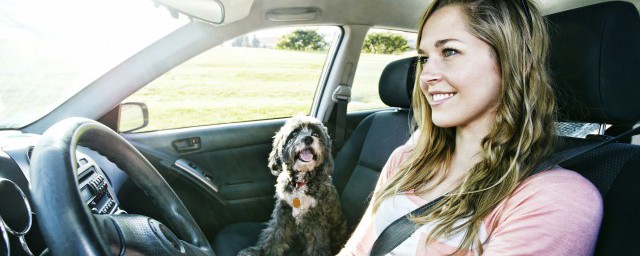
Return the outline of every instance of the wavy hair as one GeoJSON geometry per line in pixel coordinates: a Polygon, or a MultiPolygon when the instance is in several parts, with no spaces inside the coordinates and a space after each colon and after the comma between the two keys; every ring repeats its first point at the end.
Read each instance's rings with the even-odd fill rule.
{"type": "MultiPolygon", "coordinates": [[[[487,136],[481,141],[481,158],[468,172],[461,182],[428,212],[421,216],[413,216],[412,221],[421,224],[432,222],[437,223],[426,241],[450,234],[464,232],[464,238],[457,251],[471,249],[482,250],[478,235],[483,219],[514,191],[518,184],[531,174],[537,165],[552,152],[555,142],[555,100],[548,65],[549,46],[546,21],[534,4],[526,0],[528,6],[523,6],[519,0],[434,0],[424,14],[420,23],[417,44],[419,48],[424,25],[429,17],[436,11],[445,6],[455,5],[460,7],[466,18],[466,26],[471,33],[492,47],[495,60],[500,68],[501,84],[494,120],[487,136]]],[[[455,127],[447,128],[439,127],[432,123],[430,106],[421,90],[414,90],[412,97],[414,112],[412,122],[413,129],[420,129],[408,160],[399,166],[397,172],[383,188],[374,195],[374,212],[383,201],[403,191],[428,192],[443,182],[449,171],[455,146],[455,127]],[[435,182],[434,186],[427,188],[422,187],[429,181],[435,182]]],[[[422,66],[418,63],[416,73],[421,74],[422,66]]],[[[416,88],[421,82],[416,75],[416,88]]]]}

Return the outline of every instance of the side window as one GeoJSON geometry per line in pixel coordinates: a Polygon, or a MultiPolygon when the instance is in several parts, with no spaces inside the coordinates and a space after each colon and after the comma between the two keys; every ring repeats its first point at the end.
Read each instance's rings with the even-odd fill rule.
{"type": "MultiPolygon", "coordinates": [[[[312,106],[315,93],[330,49],[341,34],[341,29],[333,26],[320,26],[270,29],[259,31],[244,35],[228,41],[197,56],[161,76],[128,98],[124,102],[138,102],[146,104],[149,115],[148,126],[134,132],[139,132],[208,125],[280,118],[302,113],[309,114],[312,106]]],[[[123,118],[120,122],[119,131],[127,131],[128,121],[123,118]]]]}
{"type": "Polygon", "coordinates": [[[416,45],[417,33],[399,31],[382,29],[371,29],[366,36],[362,51],[355,75],[352,87],[352,100],[348,105],[348,112],[362,110],[367,110],[387,107],[380,99],[378,92],[378,83],[382,72],[386,65],[396,60],[416,55],[415,46],[416,45]]]}

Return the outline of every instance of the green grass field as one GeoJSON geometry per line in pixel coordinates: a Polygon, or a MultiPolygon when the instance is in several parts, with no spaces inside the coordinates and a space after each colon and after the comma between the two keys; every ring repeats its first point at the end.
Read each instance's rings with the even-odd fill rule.
{"type": "MultiPolygon", "coordinates": [[[[139,131],[148,131],[175,128],[287,117],[297,114],[309,114],[319,79],[326,59],[327,52],[302,52],[256,48],[217,47],[190,60],[160,77],[140,91],[128,98],[125,102],[145,102],[149,109],[149,126],[139,131]]],[[[349,106],[349,111],[384,107],[378,96],[378,82],[380,74],[386,64],[405,55],[385,55],[363,54],[357,69],[352,91],[353,98],[349,106]]]]}

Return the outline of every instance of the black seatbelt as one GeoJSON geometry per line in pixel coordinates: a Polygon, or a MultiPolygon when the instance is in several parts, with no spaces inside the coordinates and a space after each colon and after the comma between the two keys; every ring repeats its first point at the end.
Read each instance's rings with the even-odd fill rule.
{"type": "Polygon", "coordinates": [[[640,126],[614,137],[611,137],[597,144],[587,145],[579,147],[569,149],[553,154],[538,165],[531,175],[538,173],[538,172],[546,170],[556,165],[578,156],[589,151],[594,149],[617,141],[640,133],[640,126]]]}
{"type": "Polygon", "coordinates": [[[335,132],[333,148],[335,152],[343,146],[345,140],[346,128],[346,120],[347,106],[350,100],[350,87],[347,85],[342,85],[342,84],[337,87],[332,96],[333,101],[337,103],[336,122],[336,128],[335,132]]]}
{"type": "MultiPolygon", "coordinates": [[[[444,196],[442,196],[434,200],[403,216],[398,219],[385,228],[375,241],[371,250],[370,256],[381,256],[390,252],[413,234],[420,226],[414,223],[409,220],[410,216],[419,216],[423,214],[434,205],[441,200],[444,196]]],[[[640,126],[629,131],[596,144],[587,145],[569,149],[553,154],[535,168],[531,175],[547,170],[561,163],[597,148],[611,143],[640,133],[640,126]]]]}
{"type": "Polygon", "coordinates": [[[381,256],[387,254],[411,236],[420,226],[409,219],[410,216],[418,216],[423,214],[439,201],[445,197],[440,195],[440,197],[399,218],[386,227],[374,242],[371,251],[370,256],[381,256]]]}

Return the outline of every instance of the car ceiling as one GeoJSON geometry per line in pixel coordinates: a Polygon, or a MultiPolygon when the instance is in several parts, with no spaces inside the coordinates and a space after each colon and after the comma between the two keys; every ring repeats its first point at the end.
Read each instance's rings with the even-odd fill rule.
{"type": "MultiPolygon", "coordinates": [[[[346,0],[256,0],[251,12],[263,12],[263,15],[270,11],[282,9],[301,7],[310,7],[320,9],[320,14],[318,20],[314,20],[314,23],[325,23],[371,25],[377,27],[392,28],[412,31],[416,30],[417,22],[422,13],[427,7],[431,0],[368,0],[362,1],[346,0]]],[[[542,11],[545,15],[606,1],[598,0],[537,0],[542,11]]],[[[636,7],[640,9],[640,0],[629,0],[626,2],[632,2],[636,7]]],[[[253,13],[250,15],[257,15],[253,13]]]]}

